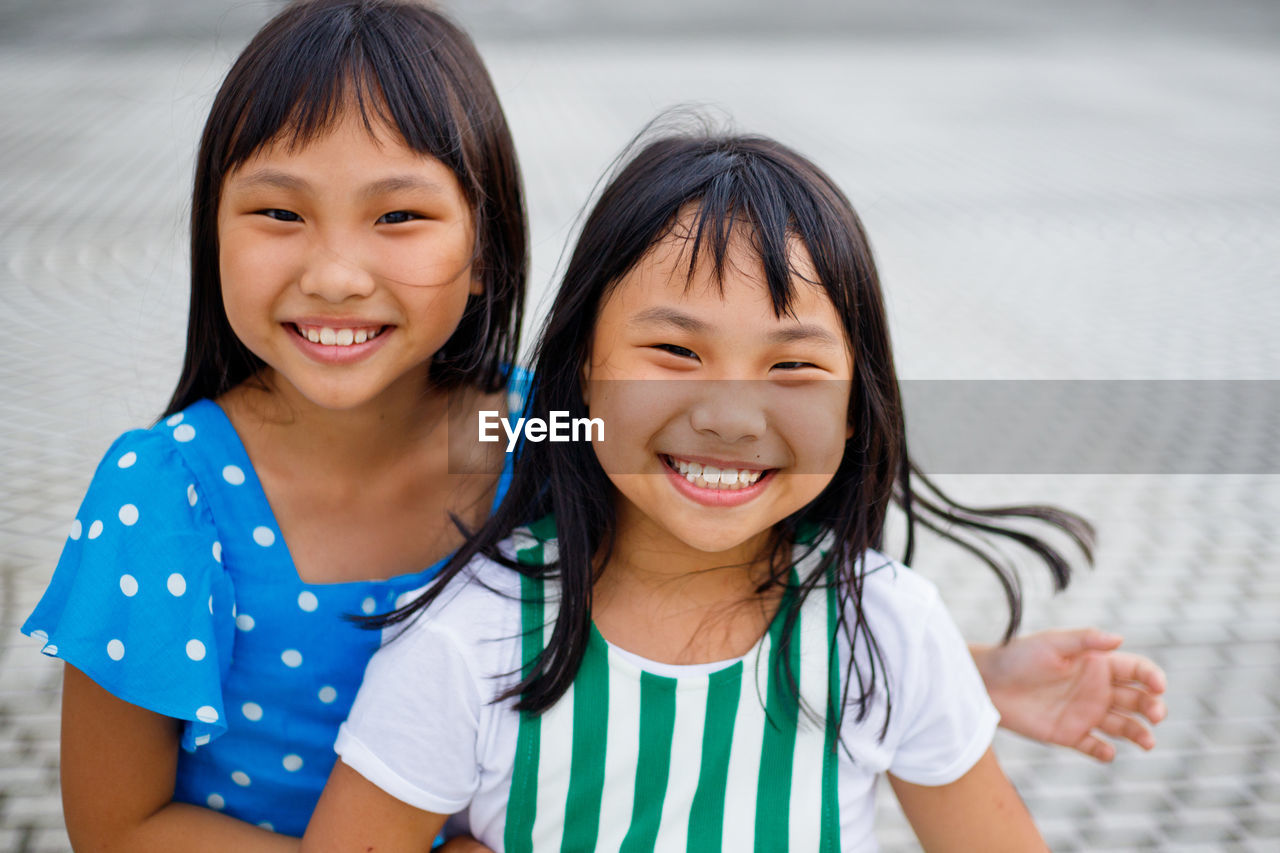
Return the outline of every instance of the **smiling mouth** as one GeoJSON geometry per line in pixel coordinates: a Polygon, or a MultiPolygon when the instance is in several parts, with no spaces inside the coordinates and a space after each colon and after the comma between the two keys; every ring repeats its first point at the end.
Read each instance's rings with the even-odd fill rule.
{"type": "Polygon", "coordinates": [[[384,325],[373,325],[365,327],[349,327],[337,328],[326,326],[303,325],[295,323],[288,324],[297,335],[311,343],[325,346],[346,347],[367,342],[377,337],[388,327],[384,325]]]}
{"type": "Polygon", "coordinates": [[[745,489],[756,484],[762,478],[772,473],[777,469],[761,469],[718,467],[685,460],[664,454],[659,454],[665,465],[681,475],[690,483],[700,488],[721,491],[735,491],[745,489]]]}

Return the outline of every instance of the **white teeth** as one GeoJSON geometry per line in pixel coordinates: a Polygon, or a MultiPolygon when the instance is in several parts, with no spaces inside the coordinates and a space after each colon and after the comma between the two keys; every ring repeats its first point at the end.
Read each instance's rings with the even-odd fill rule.
{"type": "Polygon", "coordinates": [[[372,339],[380,334],[380,328],[364,328],[358,329],[347,327],[337,329],[325,326],[319,327],[304,327],[298,326],[298,331],[310,342],[328,346],[350,346],[354,344],[360,344],[372,339]]]}
{"type": "Polygon", "coordinates": [[[672,465],[691,483],[702,488],[729,490],[736,490],[750,486],[757,482],[764,471],[747,469],[721,469],[714,466],[680,460],[673,457],[667,457],[672,465]]]}

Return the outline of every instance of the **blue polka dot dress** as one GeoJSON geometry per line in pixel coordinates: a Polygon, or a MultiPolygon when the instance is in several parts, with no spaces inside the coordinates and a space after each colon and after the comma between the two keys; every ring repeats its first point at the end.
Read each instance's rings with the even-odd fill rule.
{"type": "MultiPolygon", "coordinates": [[[[112,445],[90,484],[49,587],[22,630],[45,643],[43,653],[64,659],[121,699],[184,722],[174,800],[206,806],[286,834],[301,836],[334,762],[333,743],[381,635],[350,623],[343,615],[389,611],[401,596],[424,585],[441,565],[382,581],[311,585],[299,577],[245,449],[219,405],[205,399],[149,429],[127,432],[112,445]]],[[[524,383],[513,380],[512,409],[518,412],[524,383]]],[[[500,499],[510,480],[510,458],[497,488],[500,499]]]]}

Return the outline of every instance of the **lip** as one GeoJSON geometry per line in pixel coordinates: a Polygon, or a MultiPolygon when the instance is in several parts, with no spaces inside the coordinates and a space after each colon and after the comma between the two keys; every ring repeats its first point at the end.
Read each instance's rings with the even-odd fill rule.
{"type": "Polygon", "coordinates": [[[309,358],[318,362],[331,365],[345,365],[355,363],[371,356],[384,345],[386,341],[396,330],[396,326],[349,318],[345,320],[309,318],[285,322],[282,326],[296,346],[309,358]],[[363,343],[341,346],[313,343],[299,332],[299,326],[328,326],[335,329],[350,328],[371,328],[376,326],[382,328],[379,334],[363,343]]]}
{"type": "Polygon", "coordinates": [[[759,470],[766,471],[755,484],[743,488],[731,490],[702,488],[690,483],[681,473],[670,466],[663,457],[670,454],[660,454],[659,459],[665,474],[678,492],[696,503],[711,507],[734,507],[747,503],[763,493],[774,477],[778,469],[767,469],[751,465],[744,465],[723,460],[718,461],[711,457],[677,456],[680,460],[694,461],[719,467],[759,470]]]}

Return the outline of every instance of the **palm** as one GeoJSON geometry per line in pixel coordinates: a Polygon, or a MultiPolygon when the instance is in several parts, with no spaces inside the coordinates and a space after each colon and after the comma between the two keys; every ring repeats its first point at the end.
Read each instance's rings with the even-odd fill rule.
{"type": "Polygon", "coordinates": [[[1078,750],[1106,762],[1114,756],[1114,747],[1099,738],[1099,733],[1130,740],[1147,749],[1154,747],[1154,737],[1138,716],[1157,724],[1166,711],[1158,696],[1164,690],[1164,676],[1157,665],[1140,655],[1115,651],[1121,639],[1088,629],[1073,631],[1047,631],[1019,638],[1007,645],[980,652],[982,674],[994,703],[1001,714],[1001,726],[1030,738],[1078,750]]]}
{"type": "Polygon", "coordinates": [[[1006,723],[1018,721],[1020,732],[1041,741],[1073,748],[1103,722],[1110,708],[1112,687],[1110,667],[1101,655],[1083,654],[1069,658],[1045,649],[1046,654],[1030,655],[1024,670],[1029,677],[1023,690],[1012,694],[1010,707],[1002,709],[1002,716],[1010,718],[1006,723]]]}

